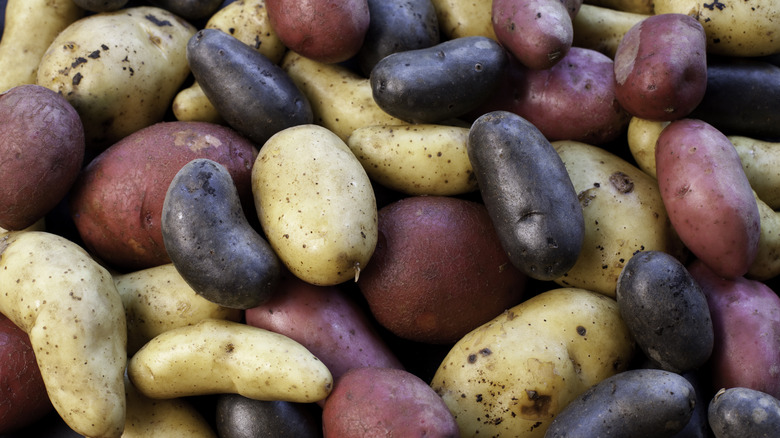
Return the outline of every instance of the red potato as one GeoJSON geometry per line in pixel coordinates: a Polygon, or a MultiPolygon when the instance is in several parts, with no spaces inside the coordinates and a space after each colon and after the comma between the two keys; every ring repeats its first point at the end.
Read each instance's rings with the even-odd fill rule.
{"type": "Polygon", "coordinates": [[[85,153],[85,139],[83,125],[77,112],[63,96],[42,86],[34,85],[20,85],[0,94],[0,173],[2,180],[0,187],[0,227],[9,230],[20,230],[26,228],[42,218],[64,198],[79,174],[85,153]]]}
{"type": "Polygon", "coordinates": [[[695,260],[688,266],[688,270],[700,286],[707,299],[712,319],[714,334],[714,348],[707,365],[711,375],[711,390],[716,391],[721,388],[744,387],[765,392],[775,397],[780,397],[780,297],[764,283],[740,277],[732,280],[721,278],[704,263],[700,260],[695,260]]]}
{"type": "Polygon", "coordinates": [[[333,390],[325,402],[322,415],[324,438],[422,437],[460,437],[458,426],[447,406],[438,394],[426,383],[415,375],[403,370],[387,368],[365,367],[350,370],[335,382],[333,390]]]}
{"type": "Polygon", "coordinates": [[[135,132],[108,148],[89,163],[79,176],[71,192],[69,201],[70,213],[80,236],[89,250],[99,258],[120,271],[133,271],[171,263],[164,245],[161,228],[162,209],[168,187],[176,174],[181,168],[195,158],[211,159],[226,167],[233,178],[248,217],[255,217],[251,189],[251,168],[257,154],[257,148],[253,143],[230,128],[206,122],[176,122],[159,123],[135,132]]]}
{"type": "Polygon", "coordinates": [[[262,305],[245,310],[245,319],[247,324],[286,335],[305,346],[327,366],[335,380],[350,369],[369,366],[404,369],[404,367],[379,335],[365,311],[342,290],[335,286],[318,286],[307,283],[291,275],[287,275],[281,280],[273,299],[262,305]]]}
{"type": "Polygon", "coordinates": [[[663,129],[658,137],[655,151],[657,180],[662,199],[672,225],[685,246],[698,258],[720,276],[733,279],[746,274],[757,254],[760,234],[760,213],[750,184],[745,174],[737,151],[725,135],[705,122],[693,119],[682,119],[672,122],[663,129]]]}
{"type": "Polygon", "coordinates": [[[622,107],[634,116],[649,120],[668,121],[680,119],[690,114],[703,99],[707,85],[706,35],[702,26],[695,18],[684,14],[659,14],[644,19],[629,29],[617,47],[614,59],[614,66],[616,81],[616,96],[622,107]]]}
{"type": "Polygon", "coordinates": [[[0,313],[0,434],[16,431],[37,421],[53,409],[46,390],[28,335],[0,313]]]}
{"type": "Polygon", "coordinates": [[[445,344],[454,342],[470,331],[522,300],[526,277],[512,265],[500,242],[484,205],[473,201],[441,196],[418,196],[401,199],[380,209],[378,218],[379,240],[372,258],[358,279],[358,286],[378,322],[400,338],[424,343],[445,344]]]}
{"type": "Polygon", "coordinates": [[[367,0],[266,0],[265,4],[270,24],[283,44],[291,50],[307,58],[324,63],[335,63],[344,61],[357,54],[361,47],[369,26],[370,19],[367,0]]]}

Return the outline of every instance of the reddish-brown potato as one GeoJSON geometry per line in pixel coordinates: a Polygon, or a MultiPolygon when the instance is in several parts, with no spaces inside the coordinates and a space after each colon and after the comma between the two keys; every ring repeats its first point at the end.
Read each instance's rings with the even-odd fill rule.
{"type": "Polygon", "coordinates": [[[401,199],[382,208],[378,213],[379,240],[371,260],[359,277],[358,285],[377,321],[400,338],[426,343],[443,344],[454,342],[470,331],[522,300],[526,277],[512,265],[500,242],[484,204],[452,197],[436,196],[419,196],[401,199]]]}
{"type": "Polygon", "coordinates": [[[454,438],[459,436],[458,426],[447,406],[441,398],[430,386],[417,376],[406,371],[392,368],[364,367],[350,370],[337,381],[323,408],[323,430],[325,438],[426,437],[454,438]]]}
{"type": "Polygon", "coordinates": [[[49,399],[28,335],[0,313],[0,434],[6,433],[17,430],[33,423],[52,410],[52,405],[49,399]]]}
{"type": "Polygon", "coordinates": [[[0,227],[9,230],[21,230],[41,219],[63,199],[75,181],[81,168],[85,151],[84,129],[78,113],[64,97],[44,87],[36,85],[20,85],[0,94],[0,173],[2,180],[0,187],[0,227]]]}
{"type": "Polygon", "coordinates": [[[368,29],[370,20],[367,0],[265,0],[269,22],[279,38],[289,49],[307,58],[324,63],[335,63],[347,60],[359,52],[368,29]]]}
{"type": "Polygon", "coordinates": [[[127,271],[153,267],[170,262],[163,240],[161,228],[162,209],[168,187],[176,174],[182,167],[195,158],[206,158],[217,162],[228,169],[236,185],[245,210],[254,218],[251,189],[251,168],[258,151],[254,144],[230,128],[206,122],[177,122],[159,123],[135,132],[101,153],[82,171],[71,192],[69,207],[71,215],[81,237],[89,250],[116,269],[127,271]]]}

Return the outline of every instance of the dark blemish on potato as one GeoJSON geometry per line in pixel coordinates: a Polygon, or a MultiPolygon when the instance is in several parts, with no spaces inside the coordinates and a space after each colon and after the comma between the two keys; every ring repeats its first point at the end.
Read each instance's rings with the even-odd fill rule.
{"type": "Polygon", "coordinates": [[[580,336],[585,336],[586,332],[586,329],[582,326],[577,326],[576,331],[580,336]]]}
{"type": "Polygon", "coordinates": [[[78,86],[83,77],[84,76],[80,73],[78,73],[73,77],[72,81],[72,85],[74,86],[78,86]]]}
{"type": "Polygon", "coordinates": [[[690,187],[689,185],[685,185],[678,188],[675,192],[675,196],[678,198],[683,198],[690,191],[690,187]]]}
{"type": "Polygon", "coordinates": [[[479,353],[484,356],[488,356],[492,354],[492,351],[488,348],[484,348],[480,350],[479,353]]]}
{"type": "Polygon", "coordinates": [[[161,27],[166,26],[173,26],[171,22],[167,20],[161,20],[156,17],[152,14],[149,14],[144,17],[156,25],[161,27]]]}
{"type": "Polygon", "coordinates": [[[96,50],[94,51],[87,56],[92,59],[96,59],[100,58],[100,51],[98,50],[96,50]]]}
{"type": "Polygon", "coordinates": [[[228,343],[225,348],[225,352],[228,353],[232,353],[234,350],[234,346],[232,343],[228,343]]]}
{"type": "Polygon", "coordinates": [[[540,427],[542,424],[542,422],[538,421],[537,421],[530,427],[529,431],[531,431],[535,429],[536,428],[540,427]]]}
{"type": "Polygon", "coordinates": [[[88,60],[82,57],[79,57],[75,59],[75,61],[71,64],[71,68],[74,68],[81,64],[88,62],[86,61],[88,60]]]}
{"type": "Polygon", "coordinates": [[[551,406],[551,397],[546,395],[542,395],[533,390],[525,390],[529,400],[533,402],[533,406],[521,406],[521,413],[525,416],[532,415],[538,417],[540,416],[547,417],[551,406]]]}
{"type": "Polygon", "coordinates": [[[634,184],[632,180],[629,176],[622,172],[619,171],[612,174],[609,179],[614,188],[620,193],[624,194],[632,192],[634,187],[634,184]]]}
{"type": "Polygon", "coordinates": [[[482,399],[482,394],[477,394],[476,397],[476,402],[480,403],[481,401],[482,403],[483,397],[482,399]]]}
{"type": "Polygon", "coordinates": [[[109,48],[107,45],[103,44],[101,44],[101,46],[102,50],[106,51],[110,49],[109,48]]]}
{"type": "Polygon", "coordinates": [[[480,63],[476,63],[474,69],[475,71],[480,72],[483,70],[483,65],[480,63]]]}
{"type": "Polygon", "coordinates": [[[475,354],[469,354],[467,358],[468,363],[472,364],[476,362],[477,358],[477,355],[475,354]]]}
{"type": "Polygon", "coordinates": [[[720,3],[718,0],[714,0],[711,4],[703,3],[702,6],[707,9],[713,12],[716,7],[719,11],[724,9],[726,5],[724,3],[720,3]]]}

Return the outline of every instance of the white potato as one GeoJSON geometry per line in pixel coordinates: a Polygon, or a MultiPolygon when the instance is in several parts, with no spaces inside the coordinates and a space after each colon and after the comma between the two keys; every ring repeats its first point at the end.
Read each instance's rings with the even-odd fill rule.
{"type": "Polygon", "coordinates": [[[181,327],[164,332],[153,339],[129,359],[127,371],[131,382],[140,393],[151,398],[169,398],[213,394],[238,394],[257,400],[278,400],[305,403],[320,401],[327,397],[333,386],[332,375],[326,366],[302,345],[288,337],[277,333],[233,321],[207,319],[193,325],[181,327]]]}
{"type": "Polygon", "coordinates": [[[431,0],[436,12],[441,31],[447,39],[470,36],[483,36],[497,40],[493,26],[492,19],[492,1],[460,0],[431,0]]]}
{"type": "Polygon", "coordinates": [[[361,269],[366,266],[375,248],[378,237],[378,213],[371,181],[360,163],[346,144],[332,132],[318,125],[299,125],[275,133],[261,148],[252,170],[252,189],[259,220],[269,243],[287,268],[300,279],[315,285],[334,285],[357,277],[361,269]]]}
{"type": "Polygon", "coordinates": [[[0,312],[28,334],[49,396],[56,411],[74,431],[89,437],[119,437],[124,427],[126,411],[124,373],[127,361],[126,346],[126,325],[122,302],[109,273],[78,245],[60,236],[42,231],[19,231],[0,235],[0,312]]]}

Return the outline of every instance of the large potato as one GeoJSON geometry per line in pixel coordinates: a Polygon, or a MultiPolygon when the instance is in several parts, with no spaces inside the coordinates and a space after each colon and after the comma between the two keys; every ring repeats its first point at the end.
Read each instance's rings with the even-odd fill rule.
{"type": "Polygon", "coordinates": [[[442,397],[457,420],[462,437],[489,436],[542,437],[556,415],[588,388],[613,375],[627,369],[634,352],[634,341],[620,316],[617,304],[614,299],[584,289],[562,288],[543,292],[506,311],[492,320],[469,333],[456,343],[441,363],[430,385],[442,397]]]}
{"type": "Polygon", "coordinates": [[[190,72],[185,56],[186,44],[196,29],[186,21],[163,9],[149,6],[139,7],[91,15],[74,22],[57,35],[40,61],[37,74],[37,83],[61,94],[75,107],[83,121],[88,150],[101,150],[124,137],[144,127],[162,121],[175,95],[190,72]]]}
{"type": "Polygon", "coordinates": [[[310,283],[320,285],[333,285],[358,277],[369,261],[377,243],[377,207],[372,185],[363,167],[349,148],[336,134],[318,125],[300,125],[285,129],[272,136],[261,148],[251,172],[251,182],[257,216],[268,241],[281,260],[294,275],[310,283]]]}

